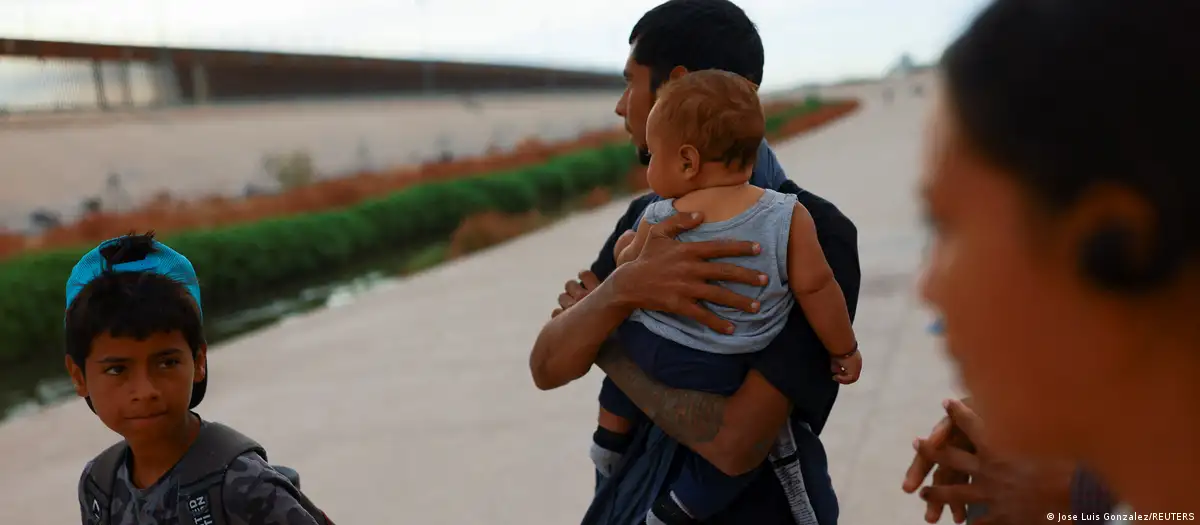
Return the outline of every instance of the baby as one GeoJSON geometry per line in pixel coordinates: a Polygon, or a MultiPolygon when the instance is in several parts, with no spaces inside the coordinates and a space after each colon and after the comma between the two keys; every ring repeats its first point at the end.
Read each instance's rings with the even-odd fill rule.
{"type": "MultiPolygon", "coordinates": [[[[793,306],[797,303],[831,357],[836,380],[846,385],[857,381],[862,364],[845,299],[823,254],[810,213],[791,195],[749,185],[754,161],[765,133],[764,117],[756,86],[736,74],[714,70],[692,72],[663,86],[647,120],[647,136],[651,159],[647,174],[650,187],[661,199],[647,207],[634,235],[624,237],[614,250],[618,266],[637,258],[652,226],[678,212],[702,212],[705,223],[678,236],[684,242],[730,239],[758,242],[762,249],[759,256],[724,260],[762,272],[770,279],[764,287],[722,282],[731,291],[755,299],[757,308],[751,313],[705,302],[705,306],[734,325],[733,331],[721,334],[695,321],[663,312],[638,310],[618,329],[617,335],[635,363],[657,380],[671,387],[730,395],[739,388],[749,368],[748,355],[763,349],[783,330],[793,306]]],[[[647,517],[647,523],[702,522],[726,507],[750,481],[750,475],[728,476],[697,455],[692,455],[667,497],[657,503],[647,517]]],[[[623,394],[606,382],[591,456],[602,476],[609,475],[628,443],[632,420],[641,414],[623,394]]]]}

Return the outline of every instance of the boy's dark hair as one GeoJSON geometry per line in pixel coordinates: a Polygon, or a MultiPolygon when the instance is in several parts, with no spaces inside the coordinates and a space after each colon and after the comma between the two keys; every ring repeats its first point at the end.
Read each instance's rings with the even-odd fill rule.
{"type": "Polygon", "coordinates": [[[666,125],[668,132],[685,144],[690,144],[696,147],[704,162],[719,161],[731,168],[744,169],[753,166],[765,133],[765,119],[756,86],[742,76],[730,72],[712,69],[694,72],[669,82],[661,89],[653,111],[655,120],[666,125]]]}
{"type": "Polygon", "coordinates": [[[728,0],[670,0],[645,13],[635,25],[629,38],[629,43],[634,46],[632,56],[635,62],[649,68],[651,73],[651,91],[655,92],[667,80],[672,69],[680,65],[690,72],[711,69],[718,69],[738,74],[757,85],[762,83],[764,57],[763,44],[755,25],[742,9],[728,0]]]}
{"type": "Polygon", "coordinates": [[[1171,0],[1097,0],[1078,1],[994,0],[946,51],[942,59],[951,112],[970,146],[980,155],[1008,172],[1051,214],[1066,209],[1100,184],[1125,188],[1143,197],[1157,215],[1147,257],[1133,256],[1140,241],[1119,228],[1098,233],[1084,248],[1083,270],[1105,287],[1129,291],[1162,285],[1200,250],[1200,210],[1194,206],[1200,195],[1200,162],[1194,141],[1200,134],[1200,70],[1196,63],[1200,37],[1194,22],[1200,19],[1200,3],[1171,0]]]}
{"type": "MultiPolygon", "coordinates": [[[[197,305],[182,284],[166,276],[150,272],[115,272],[106,270],[84,287],[72,302],[67,310],[65,319],[66,353],[82,369],[96,337],[103,334],[140,339],[144,339],[155,333],[178,331],[183,334],[194,357],[205,344],[202,321],[197,305]]],[[[150,254],[156,252],[152,233],[122,237],[120,242],[101,248],[100,253],[108,267],[119,264],[143,260],[150,254]]]]}

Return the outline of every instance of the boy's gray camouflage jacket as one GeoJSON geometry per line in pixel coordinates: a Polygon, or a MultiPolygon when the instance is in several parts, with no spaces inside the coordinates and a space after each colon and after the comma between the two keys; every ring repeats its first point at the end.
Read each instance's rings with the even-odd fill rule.
{"type": "MultiPolygon", "coordinates": [[[[318,525],[318,521],[303,508],[297,496],[298,492],[284,476],[271,468],[258,454],[250,452],[240,456],[231,463],[224,480],[222,491],[225,512],[229,525],[318,525]]],[[[133,485],[127,466],[123,463],[117,470],[110,506],[110,521],[105,525],[179,525],[178,480],[171,471],[154,485],[141,491],[133,485]]],[[[80,479],[79,499],[83,525],[90,525],[92,513],[85,495],[84,486],[92,465],[89,461],[80,479]]],[[[187,523],[191,523],[191,516],[186,516],[187,523]]]]}

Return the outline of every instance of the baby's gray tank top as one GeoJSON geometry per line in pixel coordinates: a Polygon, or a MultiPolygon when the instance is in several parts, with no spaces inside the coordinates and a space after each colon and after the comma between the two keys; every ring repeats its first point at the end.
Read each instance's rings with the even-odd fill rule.
{"type": "MultiPolygon", "coordinates": [[[[739,294],[756,299],[762,305],[757,313],[750,313],[706,302],[700,303],[733,324],[734,334],[719,333],[693,320],[659,311],[637,310],[629,317],[659,336],[694,349],[719,354],[738,354],[755,352],[764,349],[782,330],[795,301],[788,284],[787,267],[791,220],[797,200],[795,196],[766,189],[758,201],[742,213],[728,220],[703,224],[678,236],[679,241],[690,242],[726,239],[758,242],[762,250],[758,256],[714,259],[713,262],[728,262],[764,273],[770,279],[766,286],[755,286],[738,283],[723,282],[719,284],[739,294]]],[[[649,224],[655,224],[675,214],[674,198],[653,202],[642,214],[649,224]]]]}

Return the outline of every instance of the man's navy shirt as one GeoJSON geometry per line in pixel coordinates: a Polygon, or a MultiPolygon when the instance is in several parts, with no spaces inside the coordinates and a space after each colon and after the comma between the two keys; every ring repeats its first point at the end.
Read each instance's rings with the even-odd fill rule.
{"type": "MultiPolygon", "coordinates": [[[[793,423],[806,423],[816,435],[823,429],[835,401],[839,384],[832,379],[829,355],[800,308],[794,308],[784,329],[768,347],[754,355],[752,366],[770,383],[790,400],[794,407],[791,416],[793,423]]],[[[820,244],[846,299],[851,319],[855,316],[861,278],[855,225],[835,205],[816,195],[801,189],[793,181],[787,180],[775,187],[776,191],[794,194],[812,215],[820,244]]],[[[730,507],[706,523],[721,523],[794,524],[782,488],[771,469],[760,469],[760,474],[730,507]]],[[[811,498],[821,524],[836,522],[837,503],[831,486],[810,486],[828,484],[828,468],[823,447],[813,434],[807,439],[797,432],[797,439],[802,449],[801,460],[811,498]]],[[[635,227],[644,209],[658,197],[650,193],[634,200],[604,245],[590,270],[601,280],[606,279],[616,268],[613,250],[617,239],[622,233],[635,227]]]]}

